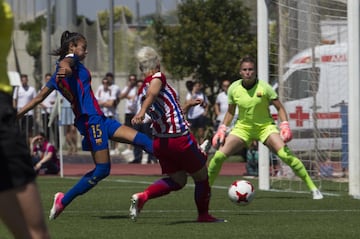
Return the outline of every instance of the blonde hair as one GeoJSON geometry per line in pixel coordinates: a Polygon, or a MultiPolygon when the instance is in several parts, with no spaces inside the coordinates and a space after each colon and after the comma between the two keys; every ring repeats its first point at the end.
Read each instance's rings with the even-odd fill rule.
{"type": "Polygon", "coordinates": [[[140,70],[144,73],[148,73],[150,71],[155,70],[159,70],[160,66],[160,57],[156,51],[152,48],[147,46],[145,47],[143,47],[138,51],[136,56],[138,61],[140,70]]]}

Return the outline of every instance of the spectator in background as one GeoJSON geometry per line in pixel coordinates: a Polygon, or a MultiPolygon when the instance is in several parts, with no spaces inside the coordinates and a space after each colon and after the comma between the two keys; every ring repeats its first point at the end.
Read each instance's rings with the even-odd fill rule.
{"type": "MultiPolygon", "coordinates": [[[[130,74],[128,78],[128,80],[127,84],[121,92],[120,100],[121,99],[125,99],[124,110],[125,115],[124,124],[129,127],[134,127],[131,123],[131,119],[133,118],[136,113],[137,109],[137,100],[136,102],[137,96],[137,87],[136,89],[137,76],[134,74],[130,74]]],[[[125,155],[133,154],[133,147],[132,145],[128,144],[126,149],[122,152],[122,155],[127,156],[125,155]]]]}
{"type": "Polygon", "coordinates": [[[190,127],[191,131],[195,136],[200,145],[201,144],[203,143],[205,139],[205,131],[206,127],[208,124],[209,120],[208,116],[209,102],[207,97],[203,91],[202,89],[202,85],[200,82],[196,81],[192,87],[192,91],[187,93],[186,98],[187,102],[193,99],[197,99],[202,101],[202,103],[198,105],[192,106],[188,111],[187,115],[187,119],[190,124],[190,127]]]}
{"type": "Polygon", "coordinates": [[[246,152],[246,175],[249,176],[258,176],[258,161],[259,157],[258,152],[258,143],[257,141],[253,141],[249,147],[246,152]]]}
{"type": "MultiPolygon", "coordinates": [[[[15,108],[19,111],[20,110],[29,102],[36,96],[36,91],[34,87],[29,85],[28,82],[28,75],[24,74],[21,74],[21,86],[17,87],[14,89],[13,98],[15,108]]],[[[33,135],[34,128],[34,110],[30,110],[30,111],[26,113],[22,119],[19,119],[20,129],[26,134],[26,138],[28,138],[28,143],[30,143],[33,135]]]]}
{"type": "MultiPolygon", "coordinates": [[[[6,1],[0,0],[0,20],[1,26],[0,49],[0,118],[1,120],[0,129],[0,219],[2,221],[1,228],[4,224],[16,239],[34,238],[39,239],[46,239],[50,238],[49,232],[44,217],[40,194],[36,182],[36,175],[32,167],[31,158],[24,132],[20,131],[18,123],[16,119],[16,110],[14,109],[12,93],[13,89],[9,82],[7,71],[7,57],[11,47],[11,43],[13,28],[13,16],[10,5],[6,1]]],[[[2,239],[5,236],[1,235],[2,239]]]]}
{"type": "Polygon", "coordinates": [[[221,90],[217,96],[216,99],[215,103],[214,108],[216,119],[214,127],[214,128],[216,131],[219,125],[222,121],[227,111],[228,107],[228,98],[227,93],[228,87],[229,87],[231,82],[228,80],[223,80],[221,83],[221,90]]]}
{"type": "MultiPolygon", "coordinates": [[[[49,122],[49,118],[57,99],[57,91],[52,91],[54,92],[50,93],[40,105],[41,109],[41,114],[43,130],[42,132],[44,132],[47,139],[50,139],[50,132],[52,133],[54,137],[54,142],[55,140],[57,147],[58,145],[58,128],[57,117],[55,117],[55,121],[53,122],[52,123],[50,127],[48,126],[49,122]]],[[[44,85],[41,87],[44,87],[51,77],[51,73],[46,73],[44,79],[44,85]]]]}
{"type": "MultiPolygon", "coordinates": [[[[114,113],[111,117],[117,120],[119,120],[119,116],[117,112],[117,107],[121,99],[121,88],[117,85],[115,84],[114,79],[114,74],[110,72],[108,72],[103,79],[104,82],[105,78],[107,82],[106,91],[112,92],[111,93],[111,98],[114,98],[113,103],[112,101],[113,106],[110,106],[107,102],[106,106],[107,105],[106,107],[113,107],[114,113]]],[[[119,154],[118,146],[118,142],[111,141],[111,146],[110,155],[114,155],[119,154]]],[[[95,97],[99,97],[102,93],[104,90],[104,83],[100,84],[95,93],[95,97]]]]}
{"type": "Polygon", "coordinates": [[[272,152],[271,151],[269,156],[270,160],[270,175],[273,176],[281,176],[281,169],[280,160],[277,155],[272,152]]]}
{"type": "MultiPolygon", "coordinates": [[[[226,80],[228,79],[224,80],[223,80],[221,84],[221,91],[217,96],[216,101],[214,107],[215,112],[216,116],[216,120],[214,128],[216,131],[219,125],[222,121],[227,111],[228,107],[228,93],[227,95],[228,89],[231,83],[230,80],[226,80]]],[[[236,108],[234,118],[230,126],[231,128],[234,125],[238,116],[238,108],[236,108]]]]}
{"type": "Polygon", "coordinates": [[[78,133],[76,128],[74,125],[74,120],[75,118],[70,104],[66,99],[62,99],[61,114],[61,123],[64,127],[65,132],[65,138],[67,146],[67,153],[68,155],[72,155],[77,153],[77,143],[78,133]]]}
{"type": "MultiPolygon", "coordinates": [[[[111,97],[114,97],[115,99],[113,105],[115,109],[115,113],[116,113],[116,108],[118,104],[120,101],[121,94],[121,90],[119,86],[114,83],[114,75],[110,72],[108,72],[103,79],[103,82],[106,78],[107,84],[107,89],[109,89],[111,93],[111,97]]],[[[101,95],[101,91],[104,91],[104,84],[101,84],[97,89],[95,93],[95,95],[96,97],[100,95],[101,95]]],[[[116,115],[113,116],[117,118],[119,117],[116,115]]]]}
{"type": "Polygon", "coordinates": [[[45,174],[58,174],[60,169],[60,163],[55,146],[50,143],[46,137],[44,133],[40,133],[40,134],[34,137],[33,138],[31,143],[32,151],[32,155],[34,170],[38,173],[43,170],[45,174]]]}
{"type": "Polygon", "coordinates": [[[112,91],[110,87],[110,83],[107,77],[104,77],[102,81],[101,89],[97,91],[95,96],[105,116],[114,119],[116,114],[116,107],[115,109],[116,98],[114,94],[112,94],[112,91]]]}
{"type": "MultiPolygon", "coordinates": [[[[116,96],[112,91],[110,87],[110,82],[109,77],[104,77],[102,81],[102,86],[101,84],[96,92],[95,96],[105,116],[112,119],[116,119],[116,100],[117,102],[116,96]]],[[[115,142],[111,141],[110,142],[110,155],[114,155],[115,153],[115,142]]]]}
{"type": "Polygon", "coordinates": [[[187,81],[186,81],[185,85],[188,92],[189,93],[191,93],[194,85],[194,81],[190,80],[189,80],[187,81]]]}
{"type": "Polygon", "coordinates": [[[73,125],[66,125],[65,128],[65,138],[66,142],[68,145],[68,150],[67,154],[70,155],[75,155],[77,154],[77,150],[78,134],[76,127],[73,125]]]}
{"type": "Polygon", "coordinates": [[[334,168],[330,158],[326,158],[326,160],[325,161],[320,163],[319,174],[320,177],[324,177],[326,178],[333,177],[334,173],[334,168]]]}
{"type": "MultiPolygon", "coordinates": [[[[144,151],[141,147],[135,146],[133,151],[134,153],[134,159],[129,163],[142,163],[142,160],[143,156],[147,156],[147,163],[157,163],[157,160],[153,154],[149,154],[144,151]]],[[[147,117],[142,124],[137,124],[133,125],[134,129],[145,134],[150,138],[154,138],[152,137],[151,118],[147,115],[146,114],[147,117]]],[[[143,84],[143,80],[137,80],[137,90],[141,90],[141,88],[143,84]]],[[[138,98],[138,96],[136,100],[137,104],[137,111],[140,110],[141,106],[138,98]]]]}

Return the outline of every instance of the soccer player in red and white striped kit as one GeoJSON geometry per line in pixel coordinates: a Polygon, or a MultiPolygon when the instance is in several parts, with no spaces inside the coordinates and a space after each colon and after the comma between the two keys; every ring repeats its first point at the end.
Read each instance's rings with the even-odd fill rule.
{"type": "MultiPolygon", "coordinates": [[[[209,214],[210,188],[208,180],[206,163],[207,155],[202,151],[193,135],[189,131],[189,127],[179,102],[178,95],[174,88],[168,84],[166,77],[160,70],[160,58],[156,51],[150,47],[143,47],[138,51],[137,56],[139,67],[145,77],[144,83],[138,92],[141,107],[137,114],[132,119],[132,124],[139,124],[143,122],[147,113],[151,118],[154,137],[153,142],[154,156],[158,158],[162,171],[166,176],[154,182],[143,191],[132,195],[130,210],[130,217],[135,221],[147,200],[159,197],[181,189],[186,185],[188,174],[192,177],[195,183],[195,202],[198,213],[197,222],[224,222],[225,220],[215,218],[209,214]]],[[[197,104],[201,102],[194,102],[197,104]]]]}

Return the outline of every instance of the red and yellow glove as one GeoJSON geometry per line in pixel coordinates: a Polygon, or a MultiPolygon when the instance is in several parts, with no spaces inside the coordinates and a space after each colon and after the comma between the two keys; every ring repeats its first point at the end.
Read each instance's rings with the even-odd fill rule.
{"type": "Polygon", "coordinates": [[[284,121],[280,123],[280,136],[285,143],[289,142],[290,140],[291,142],[292,137],[292,133],[290,129],[288,121],[284,121]]]}
{"type": "Polygon", "coordinates": [[[224,144],[226,135],[227,128],[226,125],[223,124],[219,126],[217,131],[214,136],[212,140],[212,146],[214,147],[218,147],[218,145],[220,145],[224,144]]]}

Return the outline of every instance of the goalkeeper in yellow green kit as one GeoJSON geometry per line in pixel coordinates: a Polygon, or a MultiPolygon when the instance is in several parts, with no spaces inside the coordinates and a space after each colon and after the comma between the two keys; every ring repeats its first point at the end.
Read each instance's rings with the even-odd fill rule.
{"type": "Polygon", "coordinates": [[[260,141],[265,145],[293,170],[295,174],[303,180],[312,193],[313,199],[321,199],[324,197],[313,182],[302,162],[295,156],[294,156],[285,143],[292,139],[292,134],[289,125],[285,108],[279,100],[277,94],[268,83],[257,79],[255,68],[255,61],[250,57],[246,57],[240,60],[240,71],[241,79],[232,83],[228,90],[228,101],[229,105],[228,110],[212,141],[213,146],[221,145],[210,161],[208,169],[209,179],[210,186],[213,184],[221,169],[223,162],[230,156],[236,153],[244,147],[248,147],[254,139],[260,141]],[[280,133],[270,113],[269,107],[272,103],[277,109],[280,121],[280,133]],[[230,125],[234,116],[236,107],[238,107],[239,112],[237,121],[227,137],[226,135],[227,127],[230,125]]]}

